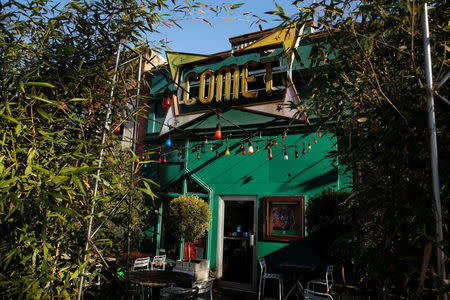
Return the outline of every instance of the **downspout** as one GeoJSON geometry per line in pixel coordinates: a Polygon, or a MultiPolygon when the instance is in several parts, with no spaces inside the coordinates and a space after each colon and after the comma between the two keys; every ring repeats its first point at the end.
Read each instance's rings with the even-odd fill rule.
{"type": "Polygon", "coordinates": [[[158,218],[158,222],[156,232],[156,255],[160,255],[161,238],[162,220],[162,206],[163,204],[161,200],[158,210],[158,214],[159,214],[158,218]]]}

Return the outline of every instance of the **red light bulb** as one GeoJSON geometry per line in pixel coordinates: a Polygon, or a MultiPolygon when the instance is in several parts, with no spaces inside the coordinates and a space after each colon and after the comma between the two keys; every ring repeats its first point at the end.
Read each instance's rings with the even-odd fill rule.
{"type": "Polygon", "coordinates": [[[216,127],[215,136],[214,136],[216,140],[220,140],[222,138],[221,125],[219,122],[216,127]]]}
{"type": "Polygon", "coordinates": [[[120,132],[120,126],[118,126],[118,123],[114,123],[113,126],[115,128],[114,133],[116,133],[120,132]]]}
{"type": "Polygon", "coordinates": [[[164,109],[169,109],[171,106],[171,95],[172,97],[170,90],[166,88],[163,95],[163,101],[162,105],[164,109]]]}

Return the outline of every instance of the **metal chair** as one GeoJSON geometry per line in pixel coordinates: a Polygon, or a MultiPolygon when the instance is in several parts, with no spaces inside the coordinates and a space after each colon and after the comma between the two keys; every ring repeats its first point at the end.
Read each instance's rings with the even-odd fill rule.
{"type": "Polygon", "coordinates": [[[258,300],[259,300],[264,297],[265,279],[274,279],[278,280],[279,286],[279,300],[282,300],[283,288],[283,278],[281,274],[276,274],[268,273],[266,272],[267,266],[264,258],[259,258],[258,261],[260,265],[261,271],[259,286],[258,295],[258,300]]]}
{"type": "Polygon", "coordinates": [[[329,300],[329,299],[333,300],[333,298],[330,294],[326,293],[317,292],[312,290],[306,289],[304,289],[304,299],[307,300],[329,300]]]}
{"type": "Polygon", "coordinates": [[[133,271],[136,271],[141,269],[145,270],[149,270],[150,260],[152,258],[148,257],[144,257],[142,258],[136,258],[134,262],[133,271]]]}
{"type": "MultiPolygon", "coordinates": [[[[213,300],[213,296],[212,292],[213,284],[214,279],[207,279],[209,280],[199,281],[195,281],[192,283],[192,287],[196,287],[198,290],[198,294],[205,294],[209,293],[209,299],[212,300],[213,300]]],[[[197,297],[197,300],[205,300],[205,298],[199,297],[197,297]]]]}
{"type": "Polygon", "coordinates": [[[198,288],[196,287],[191,288],[173,287],[169,287],[161,289],[160,294],[161,299],[170,299],[170,300],[174,299],[178,300],[185,299],[196,299],[196,298],[198,294],[198,288]]]}
{"type": "Polygon", "coordinates": [[[154,257],[152,262],[151,263],[151,270],[159,270],[164,271],[165,269],[165,265],[166,255],[159,255],[154,257]]]}
{"type": "Polygon", "coordinates": [[[331,290],[334,283],[334,279],[333,275],[334,267],[335,266],[331,265],[327,267],[325,275],[325,279],[314,279],[312,280],[307,283],[307,289],[314,291],[315,291],[314,287],[317,285],[322,286],[324,291],[326,286],[326,293],[330,293],[331,290]]]}

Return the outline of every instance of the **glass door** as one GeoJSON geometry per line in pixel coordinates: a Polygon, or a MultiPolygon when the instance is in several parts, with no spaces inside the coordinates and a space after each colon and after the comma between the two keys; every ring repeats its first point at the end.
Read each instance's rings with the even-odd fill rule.
{"type": "Polygon", "coordinates": [[[221,279],[226,286],[248,290],[253,290],[255,286],[256,270],[255,266],[256,244],[255,236],[256,226],[255,218],[256,214],[256,197],[246,198],[242,196],[240,197],[224,197],[221,205],[222,227],[220,231],[222,241],[221,250],[221,279]]]}

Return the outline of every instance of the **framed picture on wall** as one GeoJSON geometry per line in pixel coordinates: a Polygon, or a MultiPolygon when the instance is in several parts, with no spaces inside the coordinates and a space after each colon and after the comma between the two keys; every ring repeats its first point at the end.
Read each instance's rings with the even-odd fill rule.
{"type": "Polygon", "coordinates": [[[264,199],[264,225],[263,232],[265,240],[284,241],[290,241],[297,240],[305,236],[304,216],[305,204],[305,196],[266,196],[264,199]]]}

